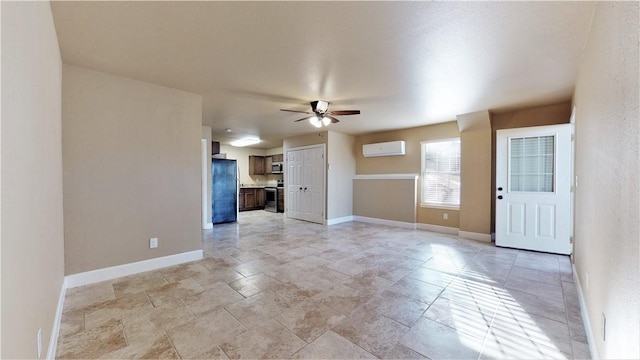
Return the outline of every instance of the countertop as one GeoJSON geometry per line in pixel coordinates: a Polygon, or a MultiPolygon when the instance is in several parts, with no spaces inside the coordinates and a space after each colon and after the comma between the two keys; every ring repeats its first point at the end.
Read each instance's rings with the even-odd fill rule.
{"type": "Polygon", "coordinates": [[[240,188],[243,189],[255,189],[272,188],[284,188],[283,186],[267,185],[241,185],[240,188]]]}

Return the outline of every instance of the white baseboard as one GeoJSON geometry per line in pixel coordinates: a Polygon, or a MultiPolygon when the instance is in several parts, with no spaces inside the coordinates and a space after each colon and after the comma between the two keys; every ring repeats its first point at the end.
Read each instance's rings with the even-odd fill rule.
{"type": "Polygon", "coordinates": [[[596,343],[595,338],[589,317],[582,287],[578,277],[576,269],[574,264],[572,264],[573,276],[576,287],[578,294],[580,309],[585,331],[589,348],[591,359],[596,360],[600,360],[600,358],[596,343]]]}
{"type": "Polygon", "coordinates": [[[353,216],[353,221],[363,222],[376,224],[403,228],[412,229],[416,229],[416,224],[414,223],[405,222],[383,219],[375,218],[359,216],[353,216]]]}
{"type": "Polygon", "coordinates": [[[417,229],[422,230],[434,232],[454,235],[458,235],[459,231],[459,229],[457,228],[442,226],[430,224],[421,223],[417,223],[416,225],[417,229]]]}
{"type": "Polygon", "coordinates": [[[205,223],[207,224],[203,224],[203,230],[209,229],[213,229],[213,223],[205,223]]]}
{"type": "Polygon", "coordinates": [[[350,222],[354,220],[354,217],[352,216],[346,216],[344,217],[336,218],[327,220],[326,223],[326,225],[333,225],[348,222],[350,222]]]}
{"type": "Polygon", "coordinates": [[[57,348],[57,344],[59,333],[64,303],[66,292],[66,279],[63,279],[60,292],[53,325],[51,330],[48,348],[46,356],[46,360],[51,360],[55,359],[56,352],[57,348]]]}
{"type": "Polygon", "coordinates": [[[491,236],[490,234],[476,233],[474,232],[458,231],[458,236],[464,238],[479,241],[491,243],[491,236]]]}
{"type": "Polygon", "coordinates": [[[65,276],[66,288],[70,288],[99,282],[148,271],[179,264],[203,259],[203,249],[193,251],[145,260],[137,262],[110,267],[76,274],[65,276]]]}
{"type": "Polygon", "coordinates": [[[491,235],[489,234],[476,233],[472,232],[461,231],[457,228],[436,225],[421,223],[413,223],[367,217],[353,215],[352,221],[356,221],[403,228],[424,230],[429,231],[447,234],[456,235],[463,238],[485,242],[491,242],[491,235]]]}

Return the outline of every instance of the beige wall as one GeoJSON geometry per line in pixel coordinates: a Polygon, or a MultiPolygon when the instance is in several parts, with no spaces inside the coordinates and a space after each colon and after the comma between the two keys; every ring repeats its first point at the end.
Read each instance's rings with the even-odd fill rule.
{"type": "Polygon", "coordinates": [[[640,359],[640,240],[639,137],[639,35],[638,2],[600,2],[597,6],[578,77],[574,99],[576,107],[576,174],[579,180],[576,194],[575,235],[575,264],[585,297],[590,320],[600,357],[611,359],[640,359]],[[602,340],[600,328],[603,312],[607,318],[606,341],[602,340]]]}
{"type": "Polygon", "coordinates": [[[212,192],[212,171],[211,167],[212,149],[212,132],[211,127],[206,126],[202,126],[202,139],[206,139],[207,151],[207,189],[206,194],[204,194],[206,201],[206,212],[204,215],[207,223],[212,223],[212,200],[211,196],[212,192]]]}
{"type": "Polygon", "coordinates": [[[201,127],[202,103],[201,96],[177,90],[73,66],[63,65],[63,153],[65,240],[65,274],[71,274],[201,249],[201,127]],[[159,246],[156,250],[147,248],[151,237],[159,237],[159,246]]]}
{"type": "Polygon", "coordinates": [[[321,132],[313,133],[284,139],[283,144],[283,149],[286,157],[286,151],[289,149],[307,146],[319,144],[327,144],[328,138],[327,131],[323,131],[321,132]]]}
{"type": "Polygon", "coordinates": [[[496,112],[492,112],[491,117],[492,129],[495,133],[496,130],[536,126],[553,125],[557,124],[568,123],[571,112],[571,101],[566,101],[560,103],[526,108],[508,111],[496,112]]]}
{"type": "Polygon", "coordinates": [[[493,199],[491,195],[491,124],[489,112],[486,110],[458,116],[458,125],[461,132],[461,185],[459,223],[459,230],[466,232],[489,235],[491,231],[491,203],[493,199]]]}
{"type": "Polygon", "coordinates": [[[246,147],[235,147],[227,145],[220,145],[220,153],[226,154],[226,158],[237,160],[240,182],[242,185],[265,185],[267,181],[265,175],[249,175],[249,156],[254,155],[261,156],[265,156],[267,152],[263,149],[261,149],[246,147]]]}
{"type": "Polygon", "coordinates": [[[354,145],[355,137],[331,131],[328,131],[328,142],[327,157],[328,161],[327,180],[327,220],[335,219],[353,215],[353,178],[355,174],[355,162],[354,145]]]}
{"type": "Polygon", "coordinates": [[[265,156],[267,150],[247,147],[235,147],[227,145],[221,145],[221,153],[226,154],[227,158],[237,160],[240,181],[241,185],[245,186],[258,185],[262,186],[267,185],[275,185],[276,177],[272,175],[249,175],[249,156],[253,155],[260,156],[265,156]]]}
{"type": "Polygon", "coordinates": [[[268,149],[267,148],[266,153],[267,156],[272,155],[279,154],[283,154],[283,147],[279,147],[277,148],[268,149]]]}
{"type": "Polygon", "coordinates": [[[567,101],[559,103],[500,112],[492,112],[491,117],[492,136],[491,141],[491,232],[495,232],[495,207],[496,189],[496,180],[495,176],[496,164],[496,131],[502,129],[508,129],[526,127],[552,125],[569,123],[571,112],[571,101],[567,101]]]}
{"type": "MultiPolygon", "coordinates": [[[[356,174],[399,174],[410,173],[419,174],[421,170],[421,149],[420,142],[424,141],[453,138],[460,136],[457,123],[453,120],[452,122],[413,128],[363,135],[355,137],[354,151],[356,155],[356,174]],[[362,145],[373,143],[392,141],[405,140],[406,155],[399,156],[364,158],[362,154],[362,145]]],[[[420,223],[459,228],[459,212],[455,210],[447,210],[417,206],[417,222],[420,223]],[[443,219],[443,213],[448,213],[448,220],[443,219]]],[[[389,211],[380,215],[389,220],[394,215],[389,211]]],[[[420,184],[418,184],[418,196],[416,200],[419,205],[420,184]]],[[[354,202],[354,209],[359,206],[354,202]]]]}
{"type": "Polygon", "coordinates": [[[353,179],[354,215],[373,218],[403,222],[412,223],[416,222],[416,179],[353,179]]]}
{"type": "Polygon", "coordinates": [[[46,357],[57,305],[64,277],[64,262],[61,127],[61,59],[49,2],[1,2],[1,70],[2,74],[1,137],[1,280],[2,284],[1,323],[1,358],[37,358],[36,337],[38,329],[42,329],[42,357],[46,357]]]}

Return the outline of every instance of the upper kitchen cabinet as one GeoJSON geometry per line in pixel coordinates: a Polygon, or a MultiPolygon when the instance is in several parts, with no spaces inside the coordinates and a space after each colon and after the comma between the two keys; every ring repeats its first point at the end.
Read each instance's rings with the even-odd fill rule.
{"type": "Polygon", "coordinates": [[[266,156],[265,159],[265,174],[270,175],[268,174],[272,174],[272,165],[273,161],[272,156],[266,156]]]}
{"type": "Polygon", "coordinates": [[[265,175],[265,157],[263,156],[250,155],[249,158],[249,175],[265,175]]]}
{"type": "Polygon", "coordinates": [[[265,159],[265,173],[266,175],[277,174],[281,174],[282,172],[282,167],[273,167],[272,165],[276,164],[280,164],[282,163],[284,158],[283,154],[273,154],[275,155],[266,156],[265,159]]]}

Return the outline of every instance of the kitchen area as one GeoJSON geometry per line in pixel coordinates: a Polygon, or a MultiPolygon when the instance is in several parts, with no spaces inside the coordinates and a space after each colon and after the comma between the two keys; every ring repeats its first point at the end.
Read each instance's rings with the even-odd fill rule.
{"type": "Polygon", "coordinates": [[[284,162],[283,154],[275,154],[266,156],[256,155],[248,155],[248,171],[250,178],[258,180],[254,184],[240,182],[238,205],[238,211],[258,210],[262,209],[266,211],[275,212],[284,212],[284,162]]]}
{"type": "Polygon", "coordinates": [[[213,224],[237,221],[238,212],[257,210],[262,210],[277,213],[283,213],[285,209],[284,172],[284,157],[282,148],[276,148],[267,150],[254,148],[228,146],[212,141],[212,179],[211,201],[212,207],[212,220],[213,224]]]}

